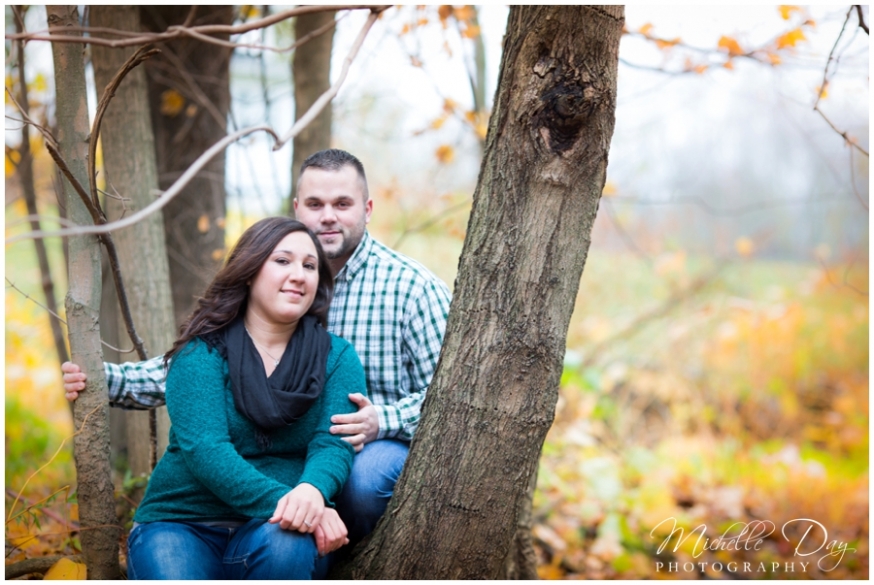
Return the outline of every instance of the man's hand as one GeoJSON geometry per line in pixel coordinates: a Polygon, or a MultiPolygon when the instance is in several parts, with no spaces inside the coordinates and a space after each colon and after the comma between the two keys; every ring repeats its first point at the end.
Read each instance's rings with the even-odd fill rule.
{"type": "Polygon", "coordinates": [[[279,500],[272,517],[267,521],[272,524],[278,523],[282,529],[293,530],[303,533],[313,533],[319,525],[325,510],[324,499],[320,491],[311,484],[301,483],[279,500]]]}
{"type": "Polygon", "coordinates": [[[378,415],[370,400],[366,397],[359,393],[349,394],[349,400],[358,406],[359,410],[355,413],[331,416],[331,422],[335,425],[330,428],[331,434],[340,434],[351,435],[343,438],[343,440],[349,442],[354,448],[356,452],[360,452],[365,444],[376,440],[379,430],[378,415]]]}
{"type": "Polygon", "coordinates": [[[313,534],[315,538],[320,556],[324,556],[349,543],[347,528],[340,518],[336,510],[332,508],[325,508],[321,523],[316,528],[313,534]]]}
{"type": "Polygon", "coordinates": [[[63,377],[65,396],[68,401],[73,402],[78,398],[79,392],[84,390],[86,386],[87,376],[83,373],[78,365],[68,361],[62,364],[61,369],[64,374],[63,377]]]}

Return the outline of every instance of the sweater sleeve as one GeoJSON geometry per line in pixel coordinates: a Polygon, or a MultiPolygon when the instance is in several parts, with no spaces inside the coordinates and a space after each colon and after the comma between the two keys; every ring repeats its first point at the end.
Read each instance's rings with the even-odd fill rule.
{"type": "Polygon", "coordinates": [[[365,377],[360,360],[350,344],[338,337],[332,336],[332,344],[343,344],[333,368],[329,365],[323,390],[324,398],[324,406],[313,437],[309,444],[304,471],[298,483],[309,483],[318,489],[324,497],[326,504],[333,507],[333,499],[339,492],[349,475],[355,453],[354,448],[339,435],[334,435],[329,432],[331,415],[351,413],[357,410],[354,404],[348,399],[348,395],[356,392],[367,396],[365,377]]]}
{"type": "Polygon", "coordinates": [[[224,410],[225,400],[225,362],[216,351],[210,351],[202,340],[193,340],[174,357],[167,375],[166,401],[172,424],[172,429],[188,468],[200,482],[218,498],[245,516],[258,517],[263,513],[265,501],[276,502],[289,491],[290,487],[261,473],[239,454],[231,441],[227,416],[224,410]]]}

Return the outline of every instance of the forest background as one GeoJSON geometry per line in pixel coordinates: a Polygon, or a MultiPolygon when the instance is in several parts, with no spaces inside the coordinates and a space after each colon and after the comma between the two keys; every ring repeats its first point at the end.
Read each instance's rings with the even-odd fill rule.
{"type": "MultiPolygon", "coordinates": [[[[868,40],[848,6],[660,9],[630,6],[620,50],[619,92],[608,176],[570,329],[557,418],[545,445],[534,503],[534,534],[542,578],[722,577],[731,561],[749,563],[752,578],[868,578],[868,40]],[[769,521],[777,530],[759,551],[702,551],[693,541],[659,550],[669,518],[688,531],[703,524],[714,538],[740,522],[769,521]],[[795,519],[815,519],[821,526],[798,551],[780,537],[780,528],[795,519]],[[833,542],[846,544],[845,554],[828,556],[833,542]]],[[[469,214],[498,67],[506,7],[456,7],[447,18],[437,7],[386,10],[369,35],[334,103],[332,144],[359,155],[367,170],[376,209],[369,229],[377,239],[419,260],[452,285],[469,214]],[[481,69],[486,99],[478,111],[469,79],[481,69]],[[478,41],[484,52],[482,64],[474,62],[478,41]]],[[[5,356],[7,560],[77,550],[74,474],[68,437],[73,434],[46,312],[39,305],[41,286],[32,241],[6,244],[5,356]]],[[[271,153],[266,138],[241,141],[226,151],[227,243],[262,216],[284,212],[290,185],[291,148],[271,153]]],[[[231,119],[237,128],[269,121],[276,128],[291,126],[293,109],[289,56],[238,48],[231,60],[231,119]]],[[[27,231],[13,222],[26,214],[16,177],[15,150],[21,145],[17,111],[7,96],[6,237],[27,231]]],[[[53,115],[54,88],[48,43],[26,45],[31,106],[53,115]]],[[[365,16],[353,13],[337,24],[332,67],[335,77],[365,16]]],[[[60,241],[48,239],[53,278],[58,291],[67,290],[60,241]]],[[[56,201],[50,170],[36,184],[41,213],[49,215],[56,201]]],[[[119,513],[130,514],[123,503],[137,485],[118,462],[119,513]]],[[[45,14],[37,7],[27,13],[29,31],[44,28],[45,14]]],[[[6,86],[15,88],[15,62],[7,40],[6,86]]],[[[37,168],[52,165],[37,139],[34,149],[37,168]]],[[[260,9],[242,7],[239,19],[253,18],[260,9]]]]}

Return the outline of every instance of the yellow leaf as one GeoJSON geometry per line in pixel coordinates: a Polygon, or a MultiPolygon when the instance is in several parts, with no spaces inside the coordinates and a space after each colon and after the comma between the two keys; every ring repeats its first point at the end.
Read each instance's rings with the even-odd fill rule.
{"type": "Polygon", "coordinates": [[[399,34],[399,35],[403,35],[407,34],[410,30],[410,28],[409,24],[404,24],[399,34]]]}
{"type": "Polygon", "coordinates": [[[752,255],[754,251],[754,243],[750,238],[746,237],[741,237],[736,240],[735,245],[736,250],[738,254],[742,257],[746,258],[752,255]]]}
{"type": "Polygon", "coordinates": [[[795,47],[797,43],[807,39],[799,27],[779,37],[776,41],[777,48],[780,49],[788,47],[795,47]]]}
{"type": "Polygon", "coordinates": [[[67,558],[62,558],[53,565],[45,574],[43,580],[85,580],[87,577],[87,569],[85,563],[76,563],[67,558]]]}
{"type": "Polygon", "coordinates": [[[173,89],[168,89],[163,92],[161,96],[161,101],[160,112],[164,115],[175,117],[182,111],[185,101],[184,97],[177,91],[173,89]]]}
{"type": "Polygon", "coordinates": [[[449,113],[453,112],[458,105],[459,104],[450,98],[445,98],[443,107],[445,112],[449,113]]]}
{"type": "Polygon", "coordinates": [[[451,162],[454,157],[454,150],[451,146],[447,145],[442,145],[435,150],[435,154],[439,162],[443,164],[447,164],[451,162]]]}
{"type": "Polygon", "coordinates": [[[819,99],[826,99],[828,96],[828,83],[827,81],[821,86],[817,86],[816,90],[818,95],[819,99]]]}
{"type": "Polygon", "coordinates": [[[780,5],[778,8],[782,18],[785,20],[789,20],[792,12],[799,11],[801,10],[799,6],[793,5],[780,5]]]}
{"type": "Polygon", "coordinates": [[[432,121],[430,127],[435,130],[441,128],[447,118],[446,114],[444,114],[432,121]]]}
{"type": "Polygon", "coordinates": [[[464,115],[466,120],[471,123],[474,124],[476,120],[476,112],[474,111],[466,111],[464,115]]]}
{"type": "Polygon", "coordinates": [[[612,181],[607,181],[603,189],[602,194],[603,197],[611,197],[616,195],[618,191],[616,185],[612,181]]]}
{"type": "Polygon", "coordinates": [[[417,26],[423,26],[427,24],[428,23],[428,19],[426,18],[420,18],[417,22],[417,26]]]}
{"type": "Polygon", "coordinates": [[[771,65],[778,65],[782,62],[780,57],[777,54],[768,52],[767,55],[771,65]]]}
{"type": "Polygon", "coordinates": [[[42,92],[47,90],[47,84],[45,76],[41,72],[35,76],[30,88],[31,89],[37,92],[42,92]]]}
{"type": "Polygon", "coordinates": [[[726,51],[731,55],[740,55],[745,54],[736,40],[730,37],[722,36],[718,42],[718,48],[726,51]]]}
{"type": "Polygon", "coordinates": [[[468,26],[461,34],[464,38],[473,39],[480,35],[480,27],[475,25],[468,26]]]}
{"type": "Polygon", "coordinates": [[[197,224],[197,228],[200,233],[206,233],[209,231],[210,223],[210,217],[206,214],[204,214],[199,217],[197,224]]]}
{"type": "Polygon", "coordinates": [[[639,29],[639,33],[645,36],[648,36],[650,32],[654,27],[651,23],[646,23],[639,29]]]}
{"type": "Polygon", "coordinates": [[[475,124],[475,131],[478,136],[481,140],[485,140],[488,130],[487,119],[483,119],[475,124]]]}

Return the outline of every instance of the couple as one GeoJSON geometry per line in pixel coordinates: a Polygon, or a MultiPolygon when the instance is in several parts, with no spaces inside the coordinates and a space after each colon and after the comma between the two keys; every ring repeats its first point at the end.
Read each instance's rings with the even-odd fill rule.
{"type": "MultiPolygon", "coordinates": [[[[172,424],[168,449],[154,471],[129,538],[128,569],[131,579],[302,579],[323,577],[328,570],[328,553],[371,532],[385,510],[399,476],[440,351],[451,297],[447,286],[424,267],[373,240],[366,231],[372,208],[362,164],[348,152],[332,149],[316,153],[303,162],[294,206],[298,220],[271,217],[255,224],[243,234],[166,356],[139,363],[105,364],[111,402],[126,408],[149,408],[166,400],[172,424]]],[[[85,374],[69,362],[62,367],[68,399],[73,400],[84,387],[85,374]]]]}

